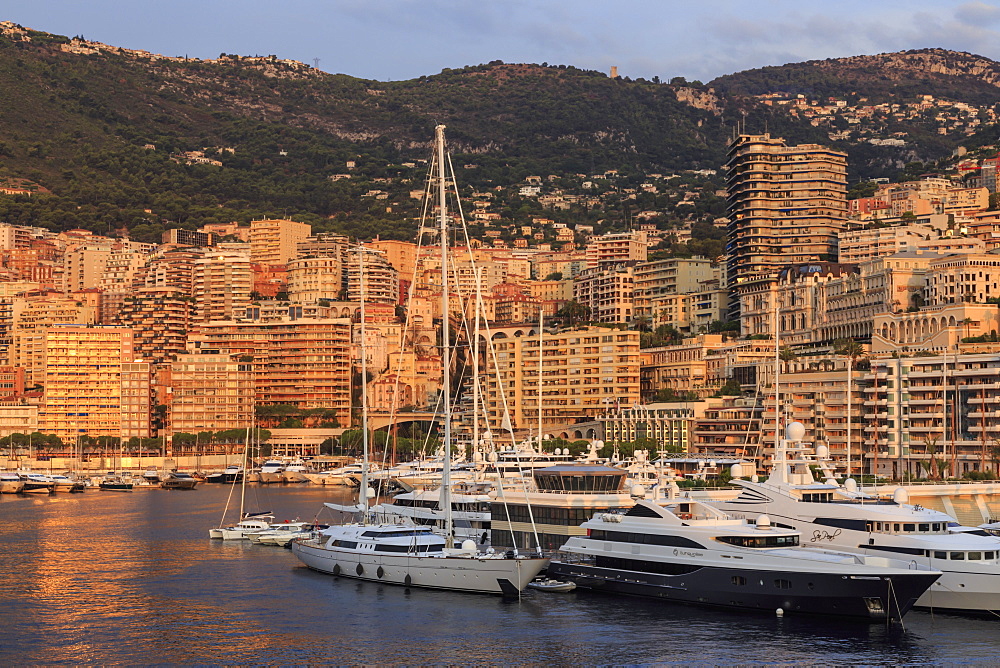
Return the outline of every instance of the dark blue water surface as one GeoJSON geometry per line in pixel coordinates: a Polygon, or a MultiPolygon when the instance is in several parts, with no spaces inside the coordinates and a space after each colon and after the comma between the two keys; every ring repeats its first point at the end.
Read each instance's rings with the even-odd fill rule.
{"type": "MultiPolygon", "coordinates": [[[[910,612],[903,628],[815,619],[734,613],[577,591],[566,595],[527,591],[519,601],[505,601],[498,597],[419,590],[335,578],[305,570],[287,549],[209,540],[207,530],[220,522],[230,488],[205,484],[194,491],[87,492],[49,497],[0,496],[0,664],[318,664],[525,664],[806,664],[929,665],[1000,662],[1000,619],[975,619],[910,612]]],[[[344,501],[347,491],[295,486],[248,489],[248,507],[274,510],[280,519],[312,519],[324,501],[344,501]]]]}

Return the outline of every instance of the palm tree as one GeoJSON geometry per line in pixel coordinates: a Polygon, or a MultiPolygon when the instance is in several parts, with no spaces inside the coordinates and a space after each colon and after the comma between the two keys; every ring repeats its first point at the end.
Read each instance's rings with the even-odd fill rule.
{"type": "Polygon", "coordinates": [[[970,326],[974,321],[971,317],[966,317],[961,321],[961,325],[965,326],[966,334],[965,338],[971,338],[970,330],[970,326]]]}
{"type": "Polygon", "coordinates": [[[788,373],[789,363],[799,357],[792,348],[785,346],[779,350],[779,358],[784,364],[784,373],[788,373]]]}

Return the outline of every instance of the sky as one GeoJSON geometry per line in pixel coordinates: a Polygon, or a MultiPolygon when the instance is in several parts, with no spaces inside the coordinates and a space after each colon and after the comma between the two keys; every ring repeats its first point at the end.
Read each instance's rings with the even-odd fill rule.
{"type": "Polygon", "coordinates": [[[439,73],[443,69],[490,62],[562,64],[607,72],[614,65],[624,77],[668,80],[676,76],[706,82],[717,76],[768,65],[933,47],[964,51],[1000,60],[1000,2],[931,0],[621,0],[617,2],[590,0],[314,0],[310,1],[262,0],[29,0],[0,9],[0,18],[34,29],[173,56],[216,58],[221,53],[279,56],[313,64],[318,57],[320,70],[376,80],[401,80],[439,73]]]}

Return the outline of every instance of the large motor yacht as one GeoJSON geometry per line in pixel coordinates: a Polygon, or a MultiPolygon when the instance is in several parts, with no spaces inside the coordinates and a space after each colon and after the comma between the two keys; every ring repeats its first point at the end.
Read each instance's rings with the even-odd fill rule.
{"type": "Polygon", "coordinates": [[[765,513],[775,526],[800,531],[807,542],[862,554],[904,558],[920,565],[942,571],[942,575],[917,602],[917,607],[953,612],[1000,613],[1000,542],[994,537],[967,531],[954,531],[956,520],[942,512],[908,504],[905,491],[900,489],[891,500],[872,497],[860,491],[851,478],[843,485],[836,484],[829,466],[825,467],[826,482],[815,482],[810,466],[824,465],[822,449],[814,460],[809,458],[801,444],[805,431],[802,423],[790,423],[777,449],[773,471],[766,482],[734,480],[743,489],[735,499],[714,504],[731,516],[753,520],[765,513]],[[789,460],[788,451],[803,453],[800,458],[789,460]]]}
{"type": "Polygon", "coordinates": [[[571,537],[547,570],[550,576],[572,581],[580,587],[686,603],[787,613],[827,615],[874,621],[901,618],[939,576],[941,572],[896,559],[863,556],[829,549],[799,547],[799,532],[774,527],[762,516],[756,525],[729,517],[712,506],[686,497],[656,502],[640,500],[626,513],[601,513],[582,525],[588,535],[571,537]]]}

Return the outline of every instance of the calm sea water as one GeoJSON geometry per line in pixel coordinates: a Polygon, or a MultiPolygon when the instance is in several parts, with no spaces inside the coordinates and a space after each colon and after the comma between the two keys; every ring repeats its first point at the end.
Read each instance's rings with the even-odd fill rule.
{"type": "MultiPolygon", "coordinates": [[[[287,549],[209,540],[206,530],[218,524],[230,488],[206,484],[194,491],[99,492],[48,497],[0,496],[0,665],[49,664],[190,664],[236,663],[465,664],[806,664],[929,665],[1000,662],[1000,621],[910,612],[904,628],[734,613],[577,591],[566,595],[529,591],[517,602],[496,597],[418,590],[333,578],[304,569],[287,549]]],[[[279,518],[313,518],[323,501],[344,500],[346,492],[314,487],[248,488],[248,506],[274,510],[279,518]]]]}

